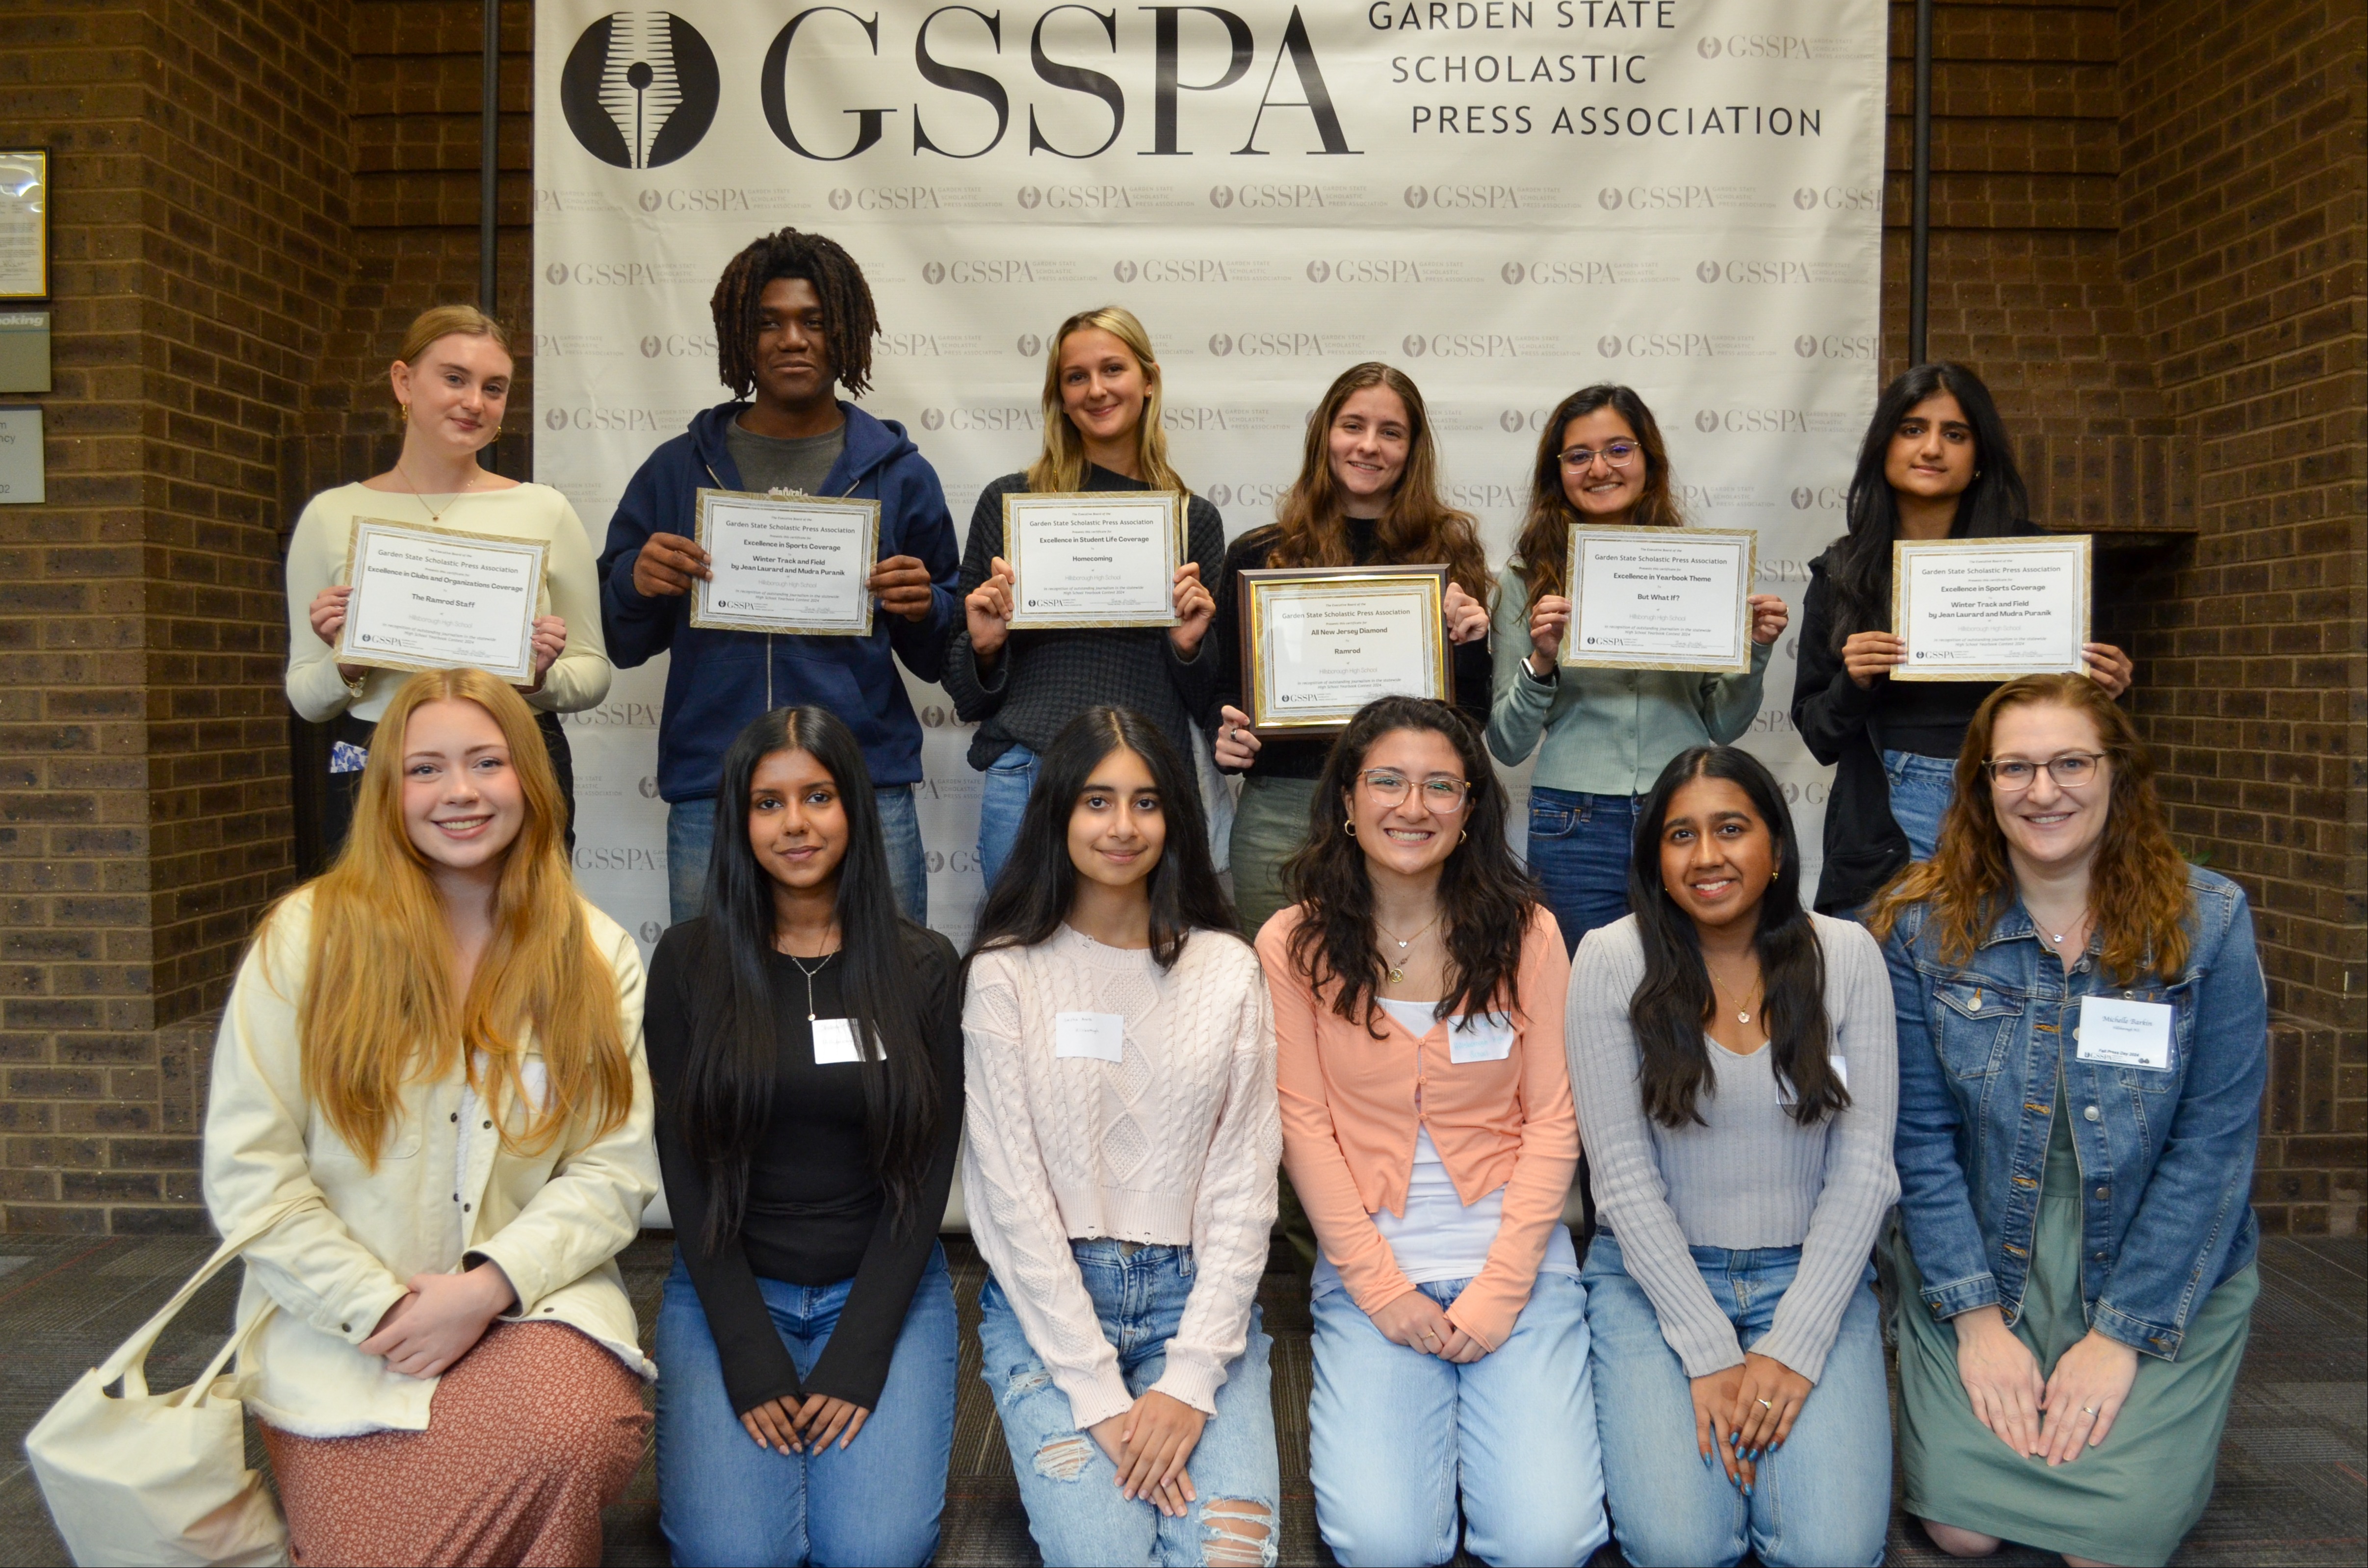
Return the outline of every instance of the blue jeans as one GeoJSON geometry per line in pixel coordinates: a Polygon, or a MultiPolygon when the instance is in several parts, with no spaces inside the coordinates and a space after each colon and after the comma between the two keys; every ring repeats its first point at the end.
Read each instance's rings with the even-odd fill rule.
{"type": "MultiPolygon", "coordinates": [[[[1440,1564],[1456,1554],[1459,1493],[1466,1549],[1487,1564],[1584,1564],[1607,1539],[1601,1465],[1591,1389],[1585,1290],[1565,1274],[1541,1273],[1510,1335],[1496,1351],[1462,1366],[1395,1344],[1383,1335],[1345,1289],[1327,1291],[1313,1301],[1315,1379],[1310,1403],[1311,1467],[1320,1535],[1344,1568],[1371,1564],[1440,1564]]],[[[1416,1286],[1441,1306],[1451,1305],[1468,1279],[1416,1286]]]]}
{"type": "MultiPolygon", "coordinates": [[[[726,1394],[718,1350],[680,1255],[664,1287],[655,1338],[657,1361],[656,1469],[661,1526],[676,1564],[922,1564],[937,1551],[953,1433],[959,1330],[942,1248],[934,1251],[911,1300],[879,1402],[853,1443],[806,1455],[781,1455],[751,1440],[726,1394]]],[[[801,1376],[810,1375],[838,1320],[853,1281],[807,1288],[759,1277],[758,1288],[801,1376]]]]}
{"type": "Polygon", "coordinates": [[[1627,891],[1634,830],[1642,797],[1593,794],[1532,786],[1530,795],[1527,859],[1558,923],[1568,955],[1587,933],[1630,914],[1627,891]]]}
{"type": "Polygon", "coordinates": [[[1892,815],[1909,841],[1913,860],[1927,861],[1935,855],[1942,820],[1953,798],[1954,759],[1885,749],[1882,754],[1892,815]]]}
{"type": "Polygon", "coordinates": [[[1041,770],[1039,759],[1030,747],[1015,743],[990,765],[984,775],[978,828],[978,854],[986,889],[991,890],[998,879],[1017,839],[1029,798],[1041,770]]]}
{"type": "MultiPolygon", "coordinates": [[[[1881,1563],[1891,1507],[1892,1452],[1889,1407],[1872,1267],[1852,1293],[1824,1369],[1783,1446],[1758,1460],[1753,1495],[1746,1499],[1716,1460],[1699,1458],[1690,1381],[1641,1285],[1626,1274],[1616,1238],[1599,1230],[1584,1265],[1588,1322],[1593,1333],[1594,1382],[1611,1513],[1622,1552],[1632,1564],[1735,1564],[1750,1550],[1769,1567],[1881,1563]]],[[[1765,1335],[1799,1264],[1800,1247],[1739,1251],[1693,1246],[1692,1260],[1747,1349],[1765,1335]]]]}
{"type": "MultiPolygon", "coordinates": [[[[1028,1340],[999,1281],[990,1277],[981,1294],[981,1375],[996,1403],[1033,1537],[1048,1568],[1069,1564],[1198,1565],[1206,1562],[1273,1565],[1279,1544],[1280,1472],[1269,1392],[1269,1341],[1253,1307],[1245,1351],[1231,1363],[1187,1470],[1198,1498],[1182,1518],[1164,1517],[1148,1499],[1128,1502],[1118,1490],[1116,1468],[1091,1437],[1076,1426],[1071,1405],[1028,1340]]],[[[1072,1252],[1129,1391],[1138,1397],[1164,1373],[1166,1346],[1178,1328],[1194,1278],[1190,1247],[1144,1246],[1129,1251],[1118,1241],[1073,1242],[1072,1252]]]]}
{"type": "MultiPolygon", "coordinates": [[[[702,914],[715,823],[715,801],[712,799],[670,803],[668,810],[666,843],[671,922],[679,923],[702,914]]],[[[926,926],[928,900],[923,848],[912,785],[876,787],[875,791],[893,892],[900,911],[909,919],[926,926]]]]}

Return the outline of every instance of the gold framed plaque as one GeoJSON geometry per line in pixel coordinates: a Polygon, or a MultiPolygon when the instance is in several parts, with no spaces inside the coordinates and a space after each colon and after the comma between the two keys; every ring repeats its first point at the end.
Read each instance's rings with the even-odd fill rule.
{"type": "Polygon", "coordinates": [[[695,583],[689,621],[696,628],[806,636],[869,636],[872,631],[874,600],[868,586],[877,559],[881,504],[878,500],[783,495],[700,488],[696,493],[696,540],[710,557],[711,577],[695,583]]]}
{"type": "Polygon", "coordinates": [[[1452,700],[1452,651],[1442,611],[1449,569],[1443,565],[1267,569],[1240,572],[1239,608],[1242,703],[1254,734],[1316,738],[1338,733],[1360,708],[1381,697],[1399,695],[1452,700]]]}
{"type": "Polygon", "coordinates": [[[1174,626],[1174,574],[1185,559],[1183,497],[1172,491],[1112,491],[1076,493],[1013,493],[1004,495],[1005,558],[1015,573],[1013,631],[1174,626]]]}
{"type": "Polygon", "coordinates": [[[409,672],[462,667],[479,667],[516,686],[533,682],[533,627],[542,598],[549,547],[544,541],[370,518],[356,518],[349,542],[344,579],[352,588],[336,656],[343,664],[409,672]]]}
{"type": "Polygon", "coordinates": [[[2092,540],[2088,535],[1894,541],[1892,630],[1906,642],[1905,662],[1891,671],[1890,679],[1911,681],[2001,681],[2030,674],[2081,672],[2086,667],[2083,645],[2090,639],[2092,540]]]}
{"type": "Polygon", "coordinates": [[[1756,573],[1756,532],[1684,528],[1620,528],[1572,525],[1565,583],[1573,611],[1558,661],[1564,666],[1729,674],[1748,672],[1752,662],[1750,595],[1756,573]]]}

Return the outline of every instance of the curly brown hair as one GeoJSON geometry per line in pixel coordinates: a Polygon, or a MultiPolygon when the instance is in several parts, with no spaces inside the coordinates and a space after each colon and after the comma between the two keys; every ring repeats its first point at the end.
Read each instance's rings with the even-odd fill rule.
{"type": "Polygon", "coordinates": [[[850,396],[860,397],[870,385],[872,338],[880,332],[876,308],[860,267],[842,246],[825,236],[786,228],[751,242],[727,264],[710,300],[718,346],[720,380],[739,397],[746,398],[755,391],[759,300],[767,285],[777,278],[802,278],[814,286],[822,306],[825,344],[835,376],[850,396]]]}
{"type": "Polygon", "coordinates": [[[1909,905],[1927,905],[1942,962],[1964,964],[2018,896],[1986,768],[1998,716],[2010,708],[2048,703],[2089,716],[2112,767],[2107,823],[2090,870],[2089,906],[2103,941],[2103,967],[2114,984],[2126,985],[2149,971],[2166,982],[2176,979],[2189,957],[2189,938],[2181,923],[2191,906],[2187,863],[2173,845],[2154,781],[2154,764],[2128,716],[2095,681],[2079,673],[2023,676],[2001,686],[1983,702],[1970,723],[1954,769],[1954,797],[1945,814],[1934,857],[1903,869],[1872,902],[1863,922],[1878,940],[1886,940],[1909,905]]]}

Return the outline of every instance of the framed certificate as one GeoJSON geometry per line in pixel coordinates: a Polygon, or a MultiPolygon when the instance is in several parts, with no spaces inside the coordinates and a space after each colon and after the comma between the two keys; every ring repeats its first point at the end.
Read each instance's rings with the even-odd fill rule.
{"type": "Polygon", "coordinates": [[[696,492],[695,538],[710,558],[712,577],[695,583],[689,619],[693,627],[781,634],[867,636],[871,632],[874,601],[867,587],[878,553],[880,503],[876,500],[786,496],[702,488],[696,492]]]}
{"type": "Polygon", "coordinates": [[[1751,666],[1749,594],[1755,578],[1757,535],[1752,531],[1668,528],[1634,528],[1572,525],[1566,583],[1573,611],[1558,661],[1565,666],[1720,673],[1746,673],[1751,666]]]}
{"type": "Polygon", "coordinates": [[[2089,640],[2091,538],[2080,536],[1894,542],[1892,628],[1906,642],[1906,662],[1890,672],[1893,680],[2005,680],[2027,674],[2078,672],[2084,668],[2083,644],[2089,640]]]}
{"type": "Polygon", "coordinates": [[[1183,498],[1173,492],[1012,493],[1004,496],[1005,556],[1017,576],[1012,630],[1174,626],[1174,574],[1184,559],[1183,498]]]}
{"type": "Polygon", "coordinates": [[[1388,695],[1449,699],[1452,692],[1452,654],[1442,612],[1449,571],[1444,565],[1250,570],[1239,573],[1242,700],[1254,734],[1312,737],[1338,733],[1364,704],[1388,695]]]}
{"type": "Polygon", "coordinates": [[[404,671],[476,666],[517,686],[533,681],[532,631],[543,589],[548,547],[546,542],[358,517],[350,540],[346,579],[353,590],[337,651],[339,663],[404,671]]]}
{"type": "Polygon", "coordinates": [[[49,153],[45,148],[0,149],[0,301],[40,300],[49,295],[48,260],[49,153]]]}

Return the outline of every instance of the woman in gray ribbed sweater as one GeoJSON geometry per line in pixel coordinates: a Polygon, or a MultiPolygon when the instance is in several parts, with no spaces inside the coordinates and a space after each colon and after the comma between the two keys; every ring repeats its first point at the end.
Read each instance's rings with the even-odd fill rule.
{"type": "Polygon", "coordinates": [[[1630,870],[1631,915],[1590,934],[1580,946],[1568,995],[1565,1040],[1600,1226],[1583,1268],[1600,1435],[1612,1526],[1629,1562],[1734,1564],[1750,1549],[1770,1566],[1879,1562],[1889,1514],[1892,1443],[1870,1251],[1878,1222],[1899,1192],[1891,1153],[1896,1098],[1894,1005],[1881,952],[1863,928],[1803,909],[1794,830],[1776,782],[1754,757],[1729,746],[1697,746],[1671,760],[1642,809],[1630,870]]]}

